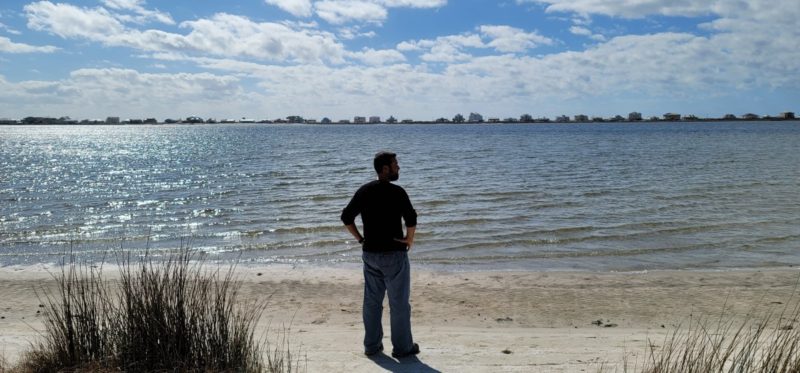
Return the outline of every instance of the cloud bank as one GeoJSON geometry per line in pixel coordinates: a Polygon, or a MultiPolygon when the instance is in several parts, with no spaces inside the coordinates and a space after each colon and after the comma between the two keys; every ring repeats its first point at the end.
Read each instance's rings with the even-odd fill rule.
{"type": "MultiPolygon", "coordinates": [[[[618,114],[626,108],[658,108],[668,104],[701,113],[728,109],[713,107],[719,97],[730,96],[747,111],[750,96],[774,97],[772,92],[792,92],[796,97],[800,79],[800,51],[797,47],[800,4],[793,0],[666,1],[636,0],[517,0],[517,3],[541,4],[549,15],[567,18],[562,35],[495,23],[478,25],[458,33],[402,41],[382,48],[351,46],[348,41],[363,31],[356,26],[334,28],[358,22],[375,25],[377,34],[394,7],[435,10],[449,5],[443,0],[265,0],[265,6],[275,6],[301,21],[256,21],[246,16],[223,13],[177,22],[168,14],[148,7],[143,0],[106,0],[94,8],[39,0],[23,7],[28,29],[70,41],[125,48],[141,59],[150,60],[166,69],[173,64],[190,65],[203,73],[166,72],[155,74],[135,69],[78,69],[65,79],[10,81],[8,75],[0,80],[3,96],[0,109],[8,110],[23,101],[30,110],[92,108],[91,116],[109,115],[116,110],[133,114],[149,110],[162,117],[183,115],[277,117],[289,115],[349,117],[355,114],[429,118],[476,110],[500,115],[530,112],[551,115],[593,110],[598,115],[618,114]],[[654,16],[705,17],[696,29],[606,36],[593,31],[592,17],[639,19],[654,16]],[[564,35],[574,35],[592,42],[582,49],[539,52],[562,45],[564,35]],[[333,25],[334,29],[316,23],[315,19],[333,25]],[[155,95],[135,94],[144,91],[155,95]]],[[[60,53],[59,47],[26,45],[0,36],[0,53],[60,53]]]]}

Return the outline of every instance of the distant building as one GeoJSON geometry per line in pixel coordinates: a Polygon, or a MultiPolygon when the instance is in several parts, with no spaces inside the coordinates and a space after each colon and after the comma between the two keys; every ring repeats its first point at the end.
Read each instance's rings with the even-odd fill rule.
{"type": "Polygon", "coordinates": [[[154,118],[148,118],[143,121],[144,124],[158,124],[158,121],[154,118]]]}
{"type": "Polygon", "coordinates": [[[745,114],[741,117],[745,120],[755,120],[760,119],[760,116],[756,114],[750,113],[746,113],[748,114],[745,114]]]}
{"type": "Polygon", "coordinates": [[[484,120],[482,115],[478,113],[473,113],[475,112],[471,113],[470,114],[467,120],[467,121],[471,123],[482,123],[484,120]]]}
{"type": "Polygon", "coordinates": [[[107,117],[105,121],[106,124],[120,124],[120,117],[107,117]]]}
{"type": "Polygon", "coordinates": [[[779,115],[780,120],[781,119],[788,120],[795,119],[795,114],[792,112],[784,112],[779,115]]]}
{"type": "Polygon", "coordinates": [[[524,114],[520,116],[519,121],[525,123],[529,123],[534,121],[532,116],[529,114],[524,114]]]}
{"type": "Polygon", "coordinates": [[[355,116],[353,122],[353,123],[358,124],[365,124],[366,122],[366,117],[359,116],[355,116]]]}
{"type": "Polygon", "coordinates": [[[182,121],[185,123],[197,124],[198,123],[204,123],[204,119],[196,116],[191,116],[182,121]]]}
{"type": "Polygon", "coordinates": [[[401,122],[401,123],[406,124],[412,124],[415,122],[411,119],[403,119],[401,122]]]}
{"type": "Polygon", "coordinates": [[[663,115],[664,120],[671,121],[678,121],[681,119],[681,115],[680,114],[672,113],[667,113],[663,115]]]}
{"type": "Polygon", "coordinates": [[[327,117],[325,117],[321,120],[321,124],[331,124],[332,122],[332,120],[327,117]]]}
{"type": "Polygon", "coordinates": [[[570,121],[569,117],[565,115],[561,115],[556,118],[556,122],[561,123],[566,123],[570,121]]]}
{"type": "Polygon", "coordinates": [[[369,123],[374,124],[382,123],[381,122],[381,120],[380,116],[370,116],[369,119],[369,123]]]}
{"type": "Polygon", "coordinates": [[[637,112],[632,112],[628,114],[628,121],[641,121],[642,119],[643,118],[641,113],[637,112]]]}
{"type": "Polygon", "coordinates": [[[392,116],[390,116],[386,121],[386,123],[391,124],[396,124],[398,122],[397,119],[392,116]]]}
{"type": "Polygon", "coordinates": [[[727,120],[735,120],[738,118],[735,115],[731,114],[725,114],[722,119],[727,120]]]}
{"type": "Polygon", "coordinates": [[[317,120],[313,119],[306,119],[305,122],[307,124],[317,124],[317,120]]]}
{"type": "Polygon", "coordinates": [[[683,120],[690,121],[695,121],[699,119],[697,116],[690,114],[688,115],[683,116],[683,120]]]}
{"type": "Polygon", "coordinates": [[[500,119],[495,117],[490,117],[492,118],[488,118],[487,122],[490,123],[500,123],[500,119]]]}
{"type": "Polygon", "coordinates": [[[582,115],[582,114],[580,115],[575,115],[574,118],[576,122],[587,122],[589,121],[589,117],[586,115],[582,115]]]}
{"type": "Polygon", "coordinates": [[[5,118],[0,118],[0,125],[18,124],[20,123],[16,120],[5,118]]]}

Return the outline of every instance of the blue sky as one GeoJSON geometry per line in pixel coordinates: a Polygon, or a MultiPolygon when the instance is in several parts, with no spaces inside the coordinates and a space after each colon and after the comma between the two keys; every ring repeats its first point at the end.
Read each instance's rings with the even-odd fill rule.
{"type": "Polygon", "coordinates": [[[648,116],[674,112],[704,116],[752,113],[775,115],[783,111],[800,111],[800,2],[796,0],[461,0],[247,0],[231,2],[205,0],[183,1],[128,0],[30,1],[4,0],[0,5],[0,118],[18,118],[30,115],[69,116],[74,118],[139,117],[178,118],[193,115],[218,118],[279,118],[294,114],[312,118],[351,119],[355,115],[422,119],[451,118],[457,113],[500,117],[576,115],[610,116],[638,111],[648,116]]]}

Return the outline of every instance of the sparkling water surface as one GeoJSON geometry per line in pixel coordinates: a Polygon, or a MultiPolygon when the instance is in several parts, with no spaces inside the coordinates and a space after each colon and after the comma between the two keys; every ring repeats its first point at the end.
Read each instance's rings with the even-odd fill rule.
{"type": "Polygon", "coordinates": [[[375,177],[370,163],[376,150],[396,151],[401,169],[398,184],[407,189],[420,217],[412,258],[417,265],[455,269],[591,270],[716,269],[800,265],[800,122],[736,122],[732,123],[491,125],[428,125],[314,126],[310,125],[0,126],[0,266],[56,262],[68,251],[94,260],[113,257],[116,250],[158,252],[188,245],[208,253],[214,260],[248,263],[291,263],[345,265],[360,263],[360,248],[341,225],[339,214],[357,188],[375,177]]]}

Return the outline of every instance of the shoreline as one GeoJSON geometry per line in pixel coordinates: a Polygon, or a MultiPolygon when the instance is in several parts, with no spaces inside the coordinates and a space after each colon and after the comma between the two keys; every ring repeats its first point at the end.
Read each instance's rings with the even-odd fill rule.
{"type": "MultiPolygon", "coordinates": [[[[287,330],[289,341],[298,349],[309,371],[335,371],[368,372],[380,367],[396,371],[545,371],[560,372],[597,371],[601,363],[612,369],[626,357],[631,361],[641,360],[647,341],[662,342],[666,336],[691,318],[717,319],[724,314],[741,321],[751,312],[790,306],[795,303],[800,268],[745,269],[733,271],[678,271],[674,270],[635,272],[453,272],[427,271],[412,267],[412,322],[415,338],[423,350],[417,359],[410,362],[398,361],[382,354],[372,361],[361,354],[361,313],[362,279],[360,269],[283,266],[238,266],[234,275],[242,282],[239,301],[270,299],[258,327],[257,335],[271,329],[266,338],[274,341],[278,336],[275,331],[287,330]]],[[[13,363],[42,329],[39,302],[33,289],[53,286],[50,273],[43,269],[0,267],[0,353],[13,363]]],[[[385,344],[390,351],[388,309],[384,308],[385,344]]],[[[113,279],[116,271],[109,266],[103,273],[113,279]]]]}

